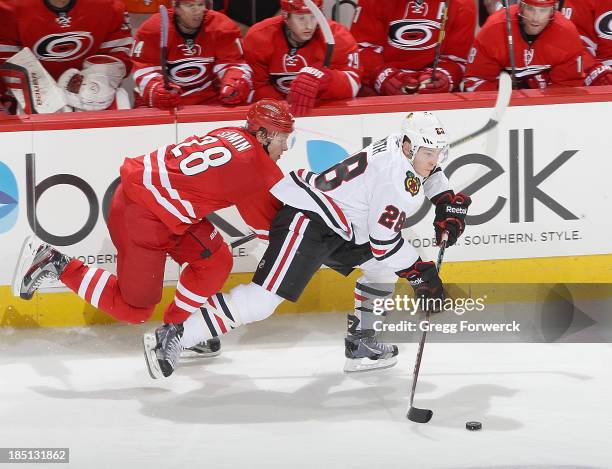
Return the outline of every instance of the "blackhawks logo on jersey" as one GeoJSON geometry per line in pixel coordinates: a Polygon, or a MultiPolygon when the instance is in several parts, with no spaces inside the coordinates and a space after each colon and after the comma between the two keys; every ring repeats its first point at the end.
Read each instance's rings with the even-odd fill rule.
{"type": "Polygon", "coordinates": [[[415,174],[410,171],[407,171],[406,176],[405,183],[405,187],[406,191],[410,193],[412,196],[416,196],[419,191],[421,186],[421,182],[419,178],[415,176],[415,174]]]}

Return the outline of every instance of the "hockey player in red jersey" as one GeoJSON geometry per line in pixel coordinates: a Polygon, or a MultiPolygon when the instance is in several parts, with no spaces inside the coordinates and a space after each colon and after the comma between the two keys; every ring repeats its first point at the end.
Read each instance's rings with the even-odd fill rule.
{"type": "Polygon", "coordinates": [[[296,301],[312,277],[323,264],[346,276],[359,265],[362,275],[355,283],[355,310],[349,314],[345,350],[346,358],[345,371],[349,372],[394,366],[399,349],[394,345],[378,342],[375,334],[382,311],[374,310],[392,295],[398,277],[408,279],[424,309],[434,311],[443,298],[443,288],[434,263],[423,261],[413,246],[404,240],[401,233],[407,219],[418,211],[426,198],[436,206],[434,224],[436,237],[439,244],[445,231],[448,235],[447,246],[454,245],[463,232],[471,198],[465,194],[453,192],[440,165],[448,151],[448,137],[441,122],[431,112],[413,112],[404,119],[402,131],[379,140],[320,174],[304,170],[292,171],[272,188],[271,192],[284,203],[271,224],[269,243],[250,284],[237,286],[227,294],[219,293],[209,298],[198,314],[193,314],[182,326],[166,325],[157,329],[154,334],[144,334],[145,355],[151,376],[157,378],[171,374],[177,362],[181,348],[224,334],[242,325],[266,319],[283,300],[296,301]]]}
{"type": "MultiPolygon", "coordinates": [[[[518,87],[522,89],[532,88],[539,89],[553,86],[583,86],[585,76],[583,71],[584,49],[576,27],[560,13],[556,9],[556,0],[520,0],[519,4],[510,7],[514,53],[515,71],[518,87]]],[[[498,86],[497,78],[502,70],[512,72],[511,62],[509,58],[505,12],[503,9],[490,16],[477,35],[469,57],[463,85],[465,91],[474,91],[495,90],[498,86]]]]}
{"type": "Polygon", "coordinates": [[[251,69],[245,62],[243,57],[239,28],[228,18],[219,12],[207,9],[205,0],[174,0],[174,9],[169,10],[169,30],[167,60],[169,87],[165,88],[160,60],[160,13],[155,14],[142,24],[136,33],[135,44],[132,56],[134,67],[133,77],[136,86],[135,105],[169,109],[182,105],[220,103],[230,105],[246,103],[252,88],[251,69]]]}
{"type": "MultiPolygon", "coordinates": [[[[305,115],[320,100],[350,98],[356,96],[361,85],[361,70],[356,43],[349,31],[342,25],[333,21],[328,22],[335,40],[335,46],[329,67],[323,67],[326,48],[325,40],[314,16],[301,0],[281,0],[282,15],[266,19],[251,27],[244,39],[245,57],[253,69],[255,100],[266,97],[280,99],[288,98],[293,115],[305,115]]],[[[313,0],[319,8],[322,4],[322,0],[313,0]]]]}
{"type": "Polygon", "coordinates": [[[361,94],[398,95],[408,93],[418,93],[423,94],[456,91],[461,83],[467,58],[473,39],[476,22],[476,8],[473,0],[395,0],[389,1],[361,0],[351,31],[359,45],[362,64],[364,68],[364,87],[361,94]],[[432,83],[432,69],[444,11],[448,6],[448,17],[445,29],[445,36],[441,44],[439,64],[432,83]]]}
{"type": "MultiPolygon", "coordinates": [[[[111,106],[121,82],[131,68],[130,54],[133,44],[128,16],[122,1],[118,0],[4,0],[6,12],[0,30],[0,63],[4,62],[23,48],[29,48],[42,65],[65,91],[68,104],[78,110],[101,110],[111,106]]],[[[129,107],[126,93],[121,93],[118,97],[118,107],[129,107]]]]}
{"type": "Polygon", "coordinates": [[[245,128],[227,127],[216,129],[203,136],[193,136],[178,144],[171,144],[139,157],[126,159],[120,170],[121,182],[113,196],[108,218],[108,226],[112,241],[117,249],[117,276],[98,268],[90,268],[77,259],[70,259],[33,235],[24,244],[14,277],[13,294],[29,300],[46,277],[57,278],[89,303],[121,321],[140,323],[148,319],[161,299],[166,256],[170,255],[179,264],[187,264],[181,272],[173,302],[164,310],[165,323],[180,323],[203,304],[206,298],[221,288],[232,268],[232,255],[220,234],[205,217],[213,211],[235,205],[244,220],[259,237],[267,238],[270,223],[281,205],[268,191],[283,175],[276,162],[287,148],[287,139],[293,130],[293,119],[285,103],[264,99],[250,107],[245,128]]]}
{"type": "Polygon", "coordinates": [[[577,28],[586,50],[584,64],[585,76],[585,85],[589,86],[612,85],[612,0],[566,0],[561,2],[563,15],[574,23],[577,28]]]}
{"type": "Polygon", "coordinates": [[[133,43],[127,14],[123,2],[118,0],[4,0],[12,15],[11,21],[13,28],[0,34],[2,41],[0,45],[0,63],[24,47],[29,47],[53,78],[58,79],[62,73],[71,68],[82,69],[84,60],[89,56],[99,54],[111,56],[120,60],[128,72],[131,65],[129,56],[133,43]]]}

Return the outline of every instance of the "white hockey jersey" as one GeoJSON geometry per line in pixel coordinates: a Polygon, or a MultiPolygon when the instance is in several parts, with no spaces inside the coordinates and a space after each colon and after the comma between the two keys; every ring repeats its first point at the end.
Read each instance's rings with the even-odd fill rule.
{"type": "Polygon", "coordinates": [[[440,169],[427,178],[420,177],[401,149],[403,134],[393,134],[372,144],[320,174],[316,174],[302,169],[288,174],[271,189],[273,195],[287,205],[314,212],[321,216],[328,226],[345,239],[359,244],[370,243],[374,257],[379,260],[395,257],[411,263],[399,267],[407,268],[419,257],[414,248],[404,241],[401,234],[406,218],[417,212],[425,197],[430,198],[450,189],[448,180],[440,169]]]}

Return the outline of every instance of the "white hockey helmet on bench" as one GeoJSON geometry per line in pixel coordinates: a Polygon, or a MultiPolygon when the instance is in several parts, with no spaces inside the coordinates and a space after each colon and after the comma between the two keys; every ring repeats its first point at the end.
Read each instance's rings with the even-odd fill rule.
{"type": "Polygon", "coordinates": [[[412,160],[420,148],[422,147],[442,150],[438,163],[442,163],[447,157],[449,144],[447,134],[443,125],[439,119],[432,113],[427,111],[421,112],[410,112],[404,119],[402,123],[402,134],[411,142],[410,160],[412,160]]]}

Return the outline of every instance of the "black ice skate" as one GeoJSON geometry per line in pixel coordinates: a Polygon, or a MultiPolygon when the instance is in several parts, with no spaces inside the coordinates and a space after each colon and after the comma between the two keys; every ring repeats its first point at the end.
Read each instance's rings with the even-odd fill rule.
{"type": "Polygon", "coordinates": [[[389,344],[378,342],[374,335],[374,331],[361,331],[356,334],[349,334],[345,339],[345,355],[347,359],[343,370],[348,373],[388,368],[394,366],[397,362],[398,349],[396,345],[389,344]]]}
{"type": "Polygon", "coordinates": [[[220,339],[217,337],[201,342],[192,347],[183,350],[180,356],[181,359],[204,358],[211,358],[220,355],[221,351],[221,346],[220,339]]]}
{"type": "Polygon", "coordinates": [[[183,324],[164,324],[153,332],[144,334],[143,339],[143,345],[145,357],[150,376],[154,379],[165,377],[169,377],[174,371],[183,348],[181,341],[183,334],[183,324]]]}
{"type": "Polygon", "coordinates": [[[29,301],[45,279],[58,279],[60,275],[70,260],[70,258],[56,250],[44,242],[34,235],[30,235],[23,243],[20,254],[14,274],[12,284],[12,291],[13,295],[29,301]]]}

